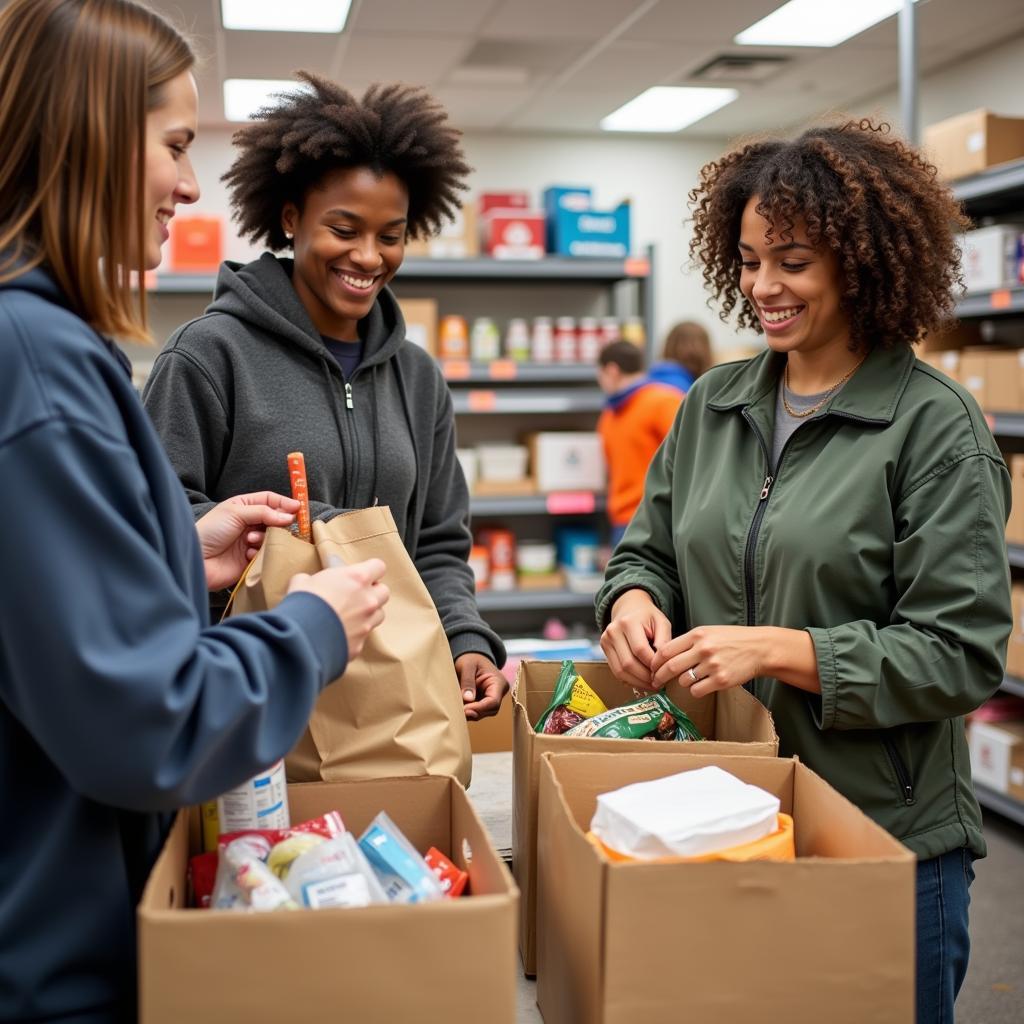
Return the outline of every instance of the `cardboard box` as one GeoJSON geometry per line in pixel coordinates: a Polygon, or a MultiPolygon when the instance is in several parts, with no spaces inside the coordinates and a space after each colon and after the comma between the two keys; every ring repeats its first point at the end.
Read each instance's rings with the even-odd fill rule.
{"type": "Polygon", "coordinates": [[[1019,224],[997,224],[967,232],[960,237],[959,242],[963,253],[962,264],[965,287],[968,293],[983,292],[1012,287],[1020,282],[1020,249],[1023,227],[1019,224]]]}
{"type": "Polygon", "coordinates": [[[542,492],[583,491],[600,491],[604,489],[606,472],[603,450],[597,433],[561,431],[557,432],[540,432],[529,435],[527,439],[531,452],[531,465],[537,489],[542,492]]]}
{"type": "Polygon", "coordinates": [[[476,206],[469,204],[459,208],[452,221],[446,221],[437,235],[426,239],[416,239],[407,241],[405,252],[407,257],[442,259],[457,258],[463,259],[477,257],[480,252],[479,227],[476,206]]]}
{"type": "Polygon", "coordinates": [[[546,224],[546,243],[549,252],[555,252],[555,232],[554,227],[560,208],[576,213],[588,211],[592,208],[592,189],[586,186],[552,186],[545,189],[542,195],[542,204],[544,208],[546,224]]]}
{"type": "Polygon", "coordinates": [[[986,359],[986,379],[985,386],[986,410],[993,412],[1016,412],[1024,410],[1024,350],[1008,350],[992,349],[986,359]]]}
{"type": "Polygon", "coordinates": [[[942,352],[952,350],[960,350],[969,347],[982,345],[985,340],[982,336],[981,328],[979,324],[975,322],[964,321],[941,331],[925,333],[917,351],[927,353],[942,352]]]}
{"type": "Polygon", "coordinates": [[[918,358],[951,379],[960,382],[960,352],[955,350],[948,351],[929,351],[919,352],[918,358]]]}
{"type": "Polygon", "coordinates": [[[512,750],[513,702],[510,693],[503,701],[498,715],[468,723],[471,747],[474,754],[499,752],[507,752],[512,750]]]}
{"type": "Polygon", "coordinates": [[[959,368],[959,383],[973,395],[981,409],[987,409],[986,381],[988,349],[964,349],[961,354],[959,368]]]}
{"type": "Polygon", "coordinates": [[[526,190],[512,190],[503,192],[482,192],[478,198],[478,209],[481,218],[485,217],[488,212],[495,209],[524,210],[530,207],[530,193],[526,190]]]}
{"type": "Polygon", "coordinates": [[[185,909],[187,858],[198,850],[198,811],[180,812],[151,874],[138,908],[140,1005],[141,1024],[223,1024],[228,1021],[273,1024],[300,1016],[319,1020],[400,1021],[440,1024],[485,1019],[513,1024],[516,993],[515,932],[518,896],[514,885],[459,782],[447,777],[418,777],[344,783],[315,783],[288,786],[291,817],[296,823],[337,808],[351,831],[359,835],[378,812],[385,809],[420,852],[434,845],[469,872],[472,896],[430,904],[254,914],[185,909]],[[487,951],[466,968],[466,951],[487,951]]]}
{"type": "Polygon", "coordinates": [[[1018,454],[1010,457],[1008,464],[1011,477],[1011,508],[1006,529],[1006,538],[1009,543],[1024,545],[1024,455],[1018,454]]]}
{"type": "Polygon", "coordinates": [[[923,134],[923,148],[938,168],[941,176],[947,180],[954,180],[974,174],[998,164],[1024,157],[1024,118],[999,117],[982,108],[944,120],[926,127],[923,134]]]}
{"type": "Polygon", "coordinates": [[[631,244],[631,209],[629,201],[624,201],[615,208],[607,211],[591,210],[579,211],[560,206],[554,210],[553,218],[548,221],[548,250],[552,253],[574,257],[625,258],[629,256],[631,244]]]}
{"type": "Polygon", "coordinates": [[[1011,591],[1013,622],[1013,628],[1008,642],[1006,672],[1010,675],[1020,678],[1024,678],[1024,585],[1014,584],[1011,591]]]}
{"type": "Polygon", "coordinates": [[[172,219],[169,226],[170,240],[169,269],[176,272],[200,273],[217,271],[223,259],[223,218],[216,216],[178,214],[172,219]]]}
{"type": "Polygon", "coordinates": [[[489,211],[484,218],[484,246],[488,254],[499,259],[541,259],[545,254],[543,214],[536,211],[499,208],[489,211]]]}
{"type": "Polygon", "coordinates": [[[760,1021],[793,1024],[913,1024],[915,993],[915,856],[797,760],[672,754],[546,754],[541,763],[538,1003],[546,1024],[675,1024],[680,1020],[734,1024],[760,1021]],[[782,810],[795,818],[796,862],[665,864],[612,863],[585,838],[599,794],[627,785],[713,764],[780,797],[782,810]]]}
{"type": "Polygon", "coordinates": [[[970,724],[968,733],[971,761],[971,768],[974,781],[1024,800],[1024,721],[1010,721],[997,724],[973,720],[970,724]]]}
{"type": "MultiPolygon", "coordinates": [[[[536,734],[533,729],[550,702],[562,664],[556,661],[524,661],[520,665],[513,693],[513,813],[512,832],[514,874],[520,890],[520,952],[526,974],[537,973],[537,924],[536,920],[538,801],[541,756],[546,752],[625,753],[651,750],[651,743],[641,740],[581,738],[536,734]]],[[[743,754],[774,759],[778,750],[778,740],[769,711],[746,690],[736,687],[699,700],[677,683],[670,683],[665,692],[692,719],[706,740],[700,744],[658,743],[657,753],[699,748],[706,754],[743,754]]],[[[636,699],[632,688],[616,680],[606,663],[576,660],[577,669],[610,709],[636,699]]]]}
{"type": "Polygon", "coordinates": [[[406,339],[436,357],[437,353],[438,307],[437,300],[429,298],[415,299],[406,298],[398,300],[406,326],[406,339]]]}

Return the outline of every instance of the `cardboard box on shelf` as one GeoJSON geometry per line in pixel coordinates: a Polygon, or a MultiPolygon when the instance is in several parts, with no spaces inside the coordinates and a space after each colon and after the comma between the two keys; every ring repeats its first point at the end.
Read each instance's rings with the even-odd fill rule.
{"type": "Polygon", "coordinates": [[[484,215],[484,245],[488,254],[498,259],[542,259],[545,253],[544,232],[544,218],[542,213],[529,210],[495,208],[484,215]]]}
{"type": "Polygon", "coordinates": [[[954,180],[977,173],[995,165],[1024,157],[1024,118],[998,116],[984,109],[978,109],[942,121],[926,127],[923,134],[923,148],[938,168],[941,176],[947,180],[954,180]]]}
{"type": "Polygon", "coordinates": [[[556,254],[577,257],[626,258],[630,254],[631,238],[631,206],[627,199],[611,210],[575,210],[562,205],[556,205],[548,222],[548,251],[556,254]]]}
{"type": "Polygon", "coordinates": [[[990,412],[1016,412],[1024,410],[1024,350],[1010,350],[992,349],[986,358],[985,409],[990,412]]]}
{"type": "Polygon", "coordinates": [[[547,1024],[666,1024],[677,1021],[785,1021],[794,1024],[912,1024],[914,1014],[915,931],[915,856],[797,760],[657,752],[653,753],[545,754],[540,767],[540,838],[538,1003],[547,1024]],[[614,863],[586,839],[598,795],[627,785],[713,764],[780,797],[782,811],[795,819],[796,862],[769,862],[674,864],[614,863]]]}
{"type": "Polygon", "coordinates": [[[530,193],[526,190],[509,190],[511,191],[497,192],[490,191],[480,193],[477,204],[479,213],[481,218],[485,217],[491,210],[498,209],[523,210],[530,208],[530,193]]]}
{"type": "Polygon", "coordinates": [[[223,218],[214,215],[180,214],[172,219],[169,226],[170,240],[168,269],[174,272],[187,273],[217,272],[223,257],[223,218]]]}
{"type": "Polygon", "coordinates": [[[476,205],[466,204],[457,210],[453,219],[444,223],[438,234],[426,239],[408,240],[404,251],[407,257],[442,259],[457,258],[465,259],[477,257],[480,253],[479,228],[476,205]]]}
{"type": "Polygon", "coordinates": [[[476,496],[483,497],[504,497],[533,495],[538,491],[535,482],[532,478],[525,478],[517,481],[490,481],[476,480],[472,493],[476,496]]]}
{"type": "Polygon", "coordinates": [[[426,351],[433,356],[437,355],[438,306],[436,299],[426,298],[402,298],[398,300],[406,327],[406,339],[426,351]]]}
{"type": "MultiPolygon", "coordinates": [[[[513,861],[516,880],[520,889],[520,949],[525,973],[534,974],[537,969],[537,924],[536,920],[538,807],[537,802],[541,756],[546,752],[624,753],[651,750],[651,743],[643,740],[584,738],[537,734],[533,730],[550,702],[562,665],[557,661],[524,661],[519,667],[514,691],[513,758],[513,861]]],[[[658,742],[657,752],[699,748],[703,753],[746,754],[773,759],[778,751],[778,739],[768,710],[743,688],[732,688],[699,700],[677,683],[670,683],[665,692],[694,722],[706,740],[700,743],[658,742]]],[[[576,661],[576,668],[609,709],[635,700],[633,689],[615,678],[606,662],[576,661]]]]}
{"type": "Polygon", "coordinates": [[[1011,477],[1011,508],[1006,529],[1007,542],[1024,545],[1024,455],[1016,454],[1009,457],[1008,466],[1011,477]]]}
{"type": "Polygon", "coordinates": [[[984,341],[980,326],[977,322],[964,321],[957,323],[953,326],[941,331],[926,333],[918,348],[919,358],[921,353],[932,353],[963,349],[969,347],[982,345],[984,341]]]}
{"type": "Polygon", "coordinates": [[[961,354],[959,368],[959,383],[972,394],[982,409],[987,408],[986,382],[988,350],[983,348],[964,349],[961,354]]]}
{"type": "Polygon", "coordinates": [[[946,351],[923,351],[918,353],[918,358],[943,374],[956,381],[960,381],[960,352],[956,350],[946,351]]]}
{"type": "Polygon", "coordinates": [[[601,491],[605,485],[605,461],[599,437],[593,432],[562,431],[558,432],[539,432],[528,436],[534,478],[538,489],[542,492],[557,492],[573,490],[590,491],[601,491]]]}
{"type": "Polygon", "coordinates": [[[517,891],[461,785],[450,777],[420,777],[341,783],[314,783],[288,786],[291,817],[296,823],[336,809],[356,836],[384,809],[421,853],[434,845],[469,873],[471,896],[427,904],[249,914],[185,909],[187,860],[200,849],[198,809],[180,812],[147,882],[138,910],[139,956],[139,1018],[142,1024],[216,1024],[236,1020],[269,1023],[293,1018],[298,1010],[312,1018],[447,1023],[487,1020],[512,1024],[515,1018],[516,975],[515,950],[517,891]],[[487,956],[467,971],[459,950],[487,950],[487,956]]]}
{"type": "Polygon", "coordinates": [[[1008,643],[1006,670],[1008,674],[1024,679],[1024,585],[1014,584],[1011,591],[1013,620],[1013,627],[1008,643]]]}
{"type": "Polygon", "coordinates": [[[1024,721],[993,723],[972,720],[968,732],[973,780],[1019,799],[1024,799],[1024,721]]]}
{"type": "Polygon", "coordinates": [[[1024,227],[1020,224],[997,224],[967,232],[959,238],[963,254],[962,265],[965,286],[967,293],[992,291],[1012,287],[1020,283],[1021,237],[1024,227]]]}

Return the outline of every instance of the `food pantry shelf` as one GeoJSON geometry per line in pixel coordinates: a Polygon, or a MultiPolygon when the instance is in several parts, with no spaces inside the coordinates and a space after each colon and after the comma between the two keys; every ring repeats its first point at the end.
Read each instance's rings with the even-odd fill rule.
{"type": "Polygon", "coordinates": [[[496,612],[545,609],[585,609],[593,606],[595,594],[564,590],[523,590],[495,591],[485,590],[477,593],[477,603],[481,612],[496,612]]]}
{"type": "Polygon", "coordinates": [[[484,257],[472,259],[407,259],[403,263],[398,276],[406,279],[416,277],[474,280],[511,279],[524,281],[535,280],[615,281],[633,278],[647,278],[650,273],[650,261],[648,257],[633,257],[626,259],[590,259],[549,256],[538,260],[507,260],[484,257]]]}
{"type": "Polygon", "coordinates": [[[454,411],[458,414],[517,414],[526,415],[537,413],[600,412],[604,406],[605,396],[599,389],[589,390],[580,390],[579,393],[519,390],[514,391],[478,390],[457,391],[452,394],[454,411]]]}
{"type": "Polygon", "coordinates": [[[1000,165],[981,173],[962,180],[953,185],[952,189],[956,198],[967,205],[972,215],[976,217],[987,212],[990,208],[997,212],[1009,205],[1024,206],[1024,161],[1016,161],[1011,163],[1000,165]]]}
{"type": "Polygon", "coordinates": [[[994,435],[1005,437],[1024,437],[1024,414],[1006,413],[987,413],[986,419],[994,435]]]}
{"type": "Polygon", "coordinates": [[[1007,544],[1009,563],[1012,567],[1020,568],[1024,568],[1024,545],[1007,544]]]}
{"type": "Polygon", "coordinates": [[[963,296],[957,303],[956,312],[958,317],[986,317],[1024,314],[1024,286],[1010,289],[1002,289],[991,292],[985,292],[963,296]]]}
{"type": "Polygon", "coordinates": [[[979,800],[983,807],[997,812],[1024,826],[1024,802],[1019,801],[1012,797],[991,788],[975,781],[974,788],[979,800]]]}
{"type": "Polygon", "coordinates": [[[476,364],[445,360],[440,363],[445,378],[452,384],[533,384],[594,383],[596,379],[596,369],[595,365],[526,363],[504,359],[485,364],[476,364]]]}
{"type": "Polygon", "coordinates": [[[476,496],[471,498],[471,512],[473,516],[582,515],[605,511],[606,505],[606,495],[587,492],[578,493],[495,496],[476,496]]]}

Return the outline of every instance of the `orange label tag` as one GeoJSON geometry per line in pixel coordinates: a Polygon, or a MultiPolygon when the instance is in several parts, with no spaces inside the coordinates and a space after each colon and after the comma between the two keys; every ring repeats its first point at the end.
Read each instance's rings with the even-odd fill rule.
{"type": "Polygon", "coordinates": [[[468,361],[460,360],[442,360],[442,372],[446,379],[451,380],[461,380],[468,379],[471,373],[471,366],[468,361]]]}
{"type": "Polygon", "coordinates": [[[625,260],[624,265],[624,272],[626,276],[633,277],[645,277],[649,275],[650,271],[650,265],[649,260],[645,257],[630,257],[625,260]]]}
{"type": "Polygon", "coordinates": [[[596,502],[594,492],[558,492],[547,495],[546,502],[547,512],[552,515],[564,515],[589,514],[595,512],[596,502]]]}
{"type": "Polygon", "coordinates": [[[992,309],[1005,309],[1010,308],[1012,301],[1012,296],[1010,291],[1005,289],[992,292],[990,298],[990,304],[992,309]]]}
{"type": "Polygon", "coordinates": [[[492,411],[496,408],[497,402],[497,394],[493,391],[477,391],[468,392],[468,408],[474,412],[485,412],[492,411]]]}
{"type": "Polygon", "coordinates": [[[506,380],[515,379],[518,374],[518,366],[513,360],[505,359],[491,361],[489,368],[489,375],[492,379],[499,380],[506,380]]]}

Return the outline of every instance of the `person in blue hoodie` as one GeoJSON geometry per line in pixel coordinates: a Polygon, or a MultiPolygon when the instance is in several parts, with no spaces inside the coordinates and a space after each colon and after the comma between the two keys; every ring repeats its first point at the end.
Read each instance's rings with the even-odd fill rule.
{"type": "Polygon", "coordinates": [[[207,590],[232,584],[258,548],[266,525],[289,525],[297,504],[271,492],[241,495],[213,507],[197,522],[111,337],[146,339],[144,296],[132,294],[130,272],[156,267],[174,208],[199,196],[187,153],[197,122],[190,46],[168,23],[131,0],[13,0],[0,14],[0,135],[5,141],[0,173],[0,470],[13,516],[0,534],[0,807],[4,831],[0,862],[0,1019],[94,1024],[135,1019],[135,903],[177,808],[214,797],[277,761],[298,741],[321,688],[340,675],[382,617],[387,594],[380,560],[297,578],[276,610],[209,625],[207,590]]]}
{"type": "Polygon", "coordinates": [[[405,322],[389,285],[402,265],[406,239],[434,234],[455,209],[468,172],[458,133],[439,104],[421,88],[396,83],[371,86],[360,99],[328,79],[300,71],[307,88],[280,96],[234,135],[237,157],[225,177],[241,235],[272,250],[246,265],[226,261],[219,270],[214,299],[203,315],[177,329],[158,356],[144,392],[144,401],[198,516],[228,495],[257,487],[286,487],[286,453],[295,448],[305,452],[312,516],[325,522],[344,510],[389,505],[400,536],[439,612],[469,722],[497,713],[508,686],[499,669],[506,656],[501,640],[479,613],[470,558],[469,493],[455,453],[455,423],[451,394],[435,359],[406,339],[405,322]]]}
{"type": "Polygon", "coordinates": [[[653,363],[648,372],[648,380],[676,388],[684,395],[689,391],[695,380],[713,364],[709,333],[700,324],[690,321],[681,321],[673,326],[667,334],[663,345],[662,358],[653,363]]]}

